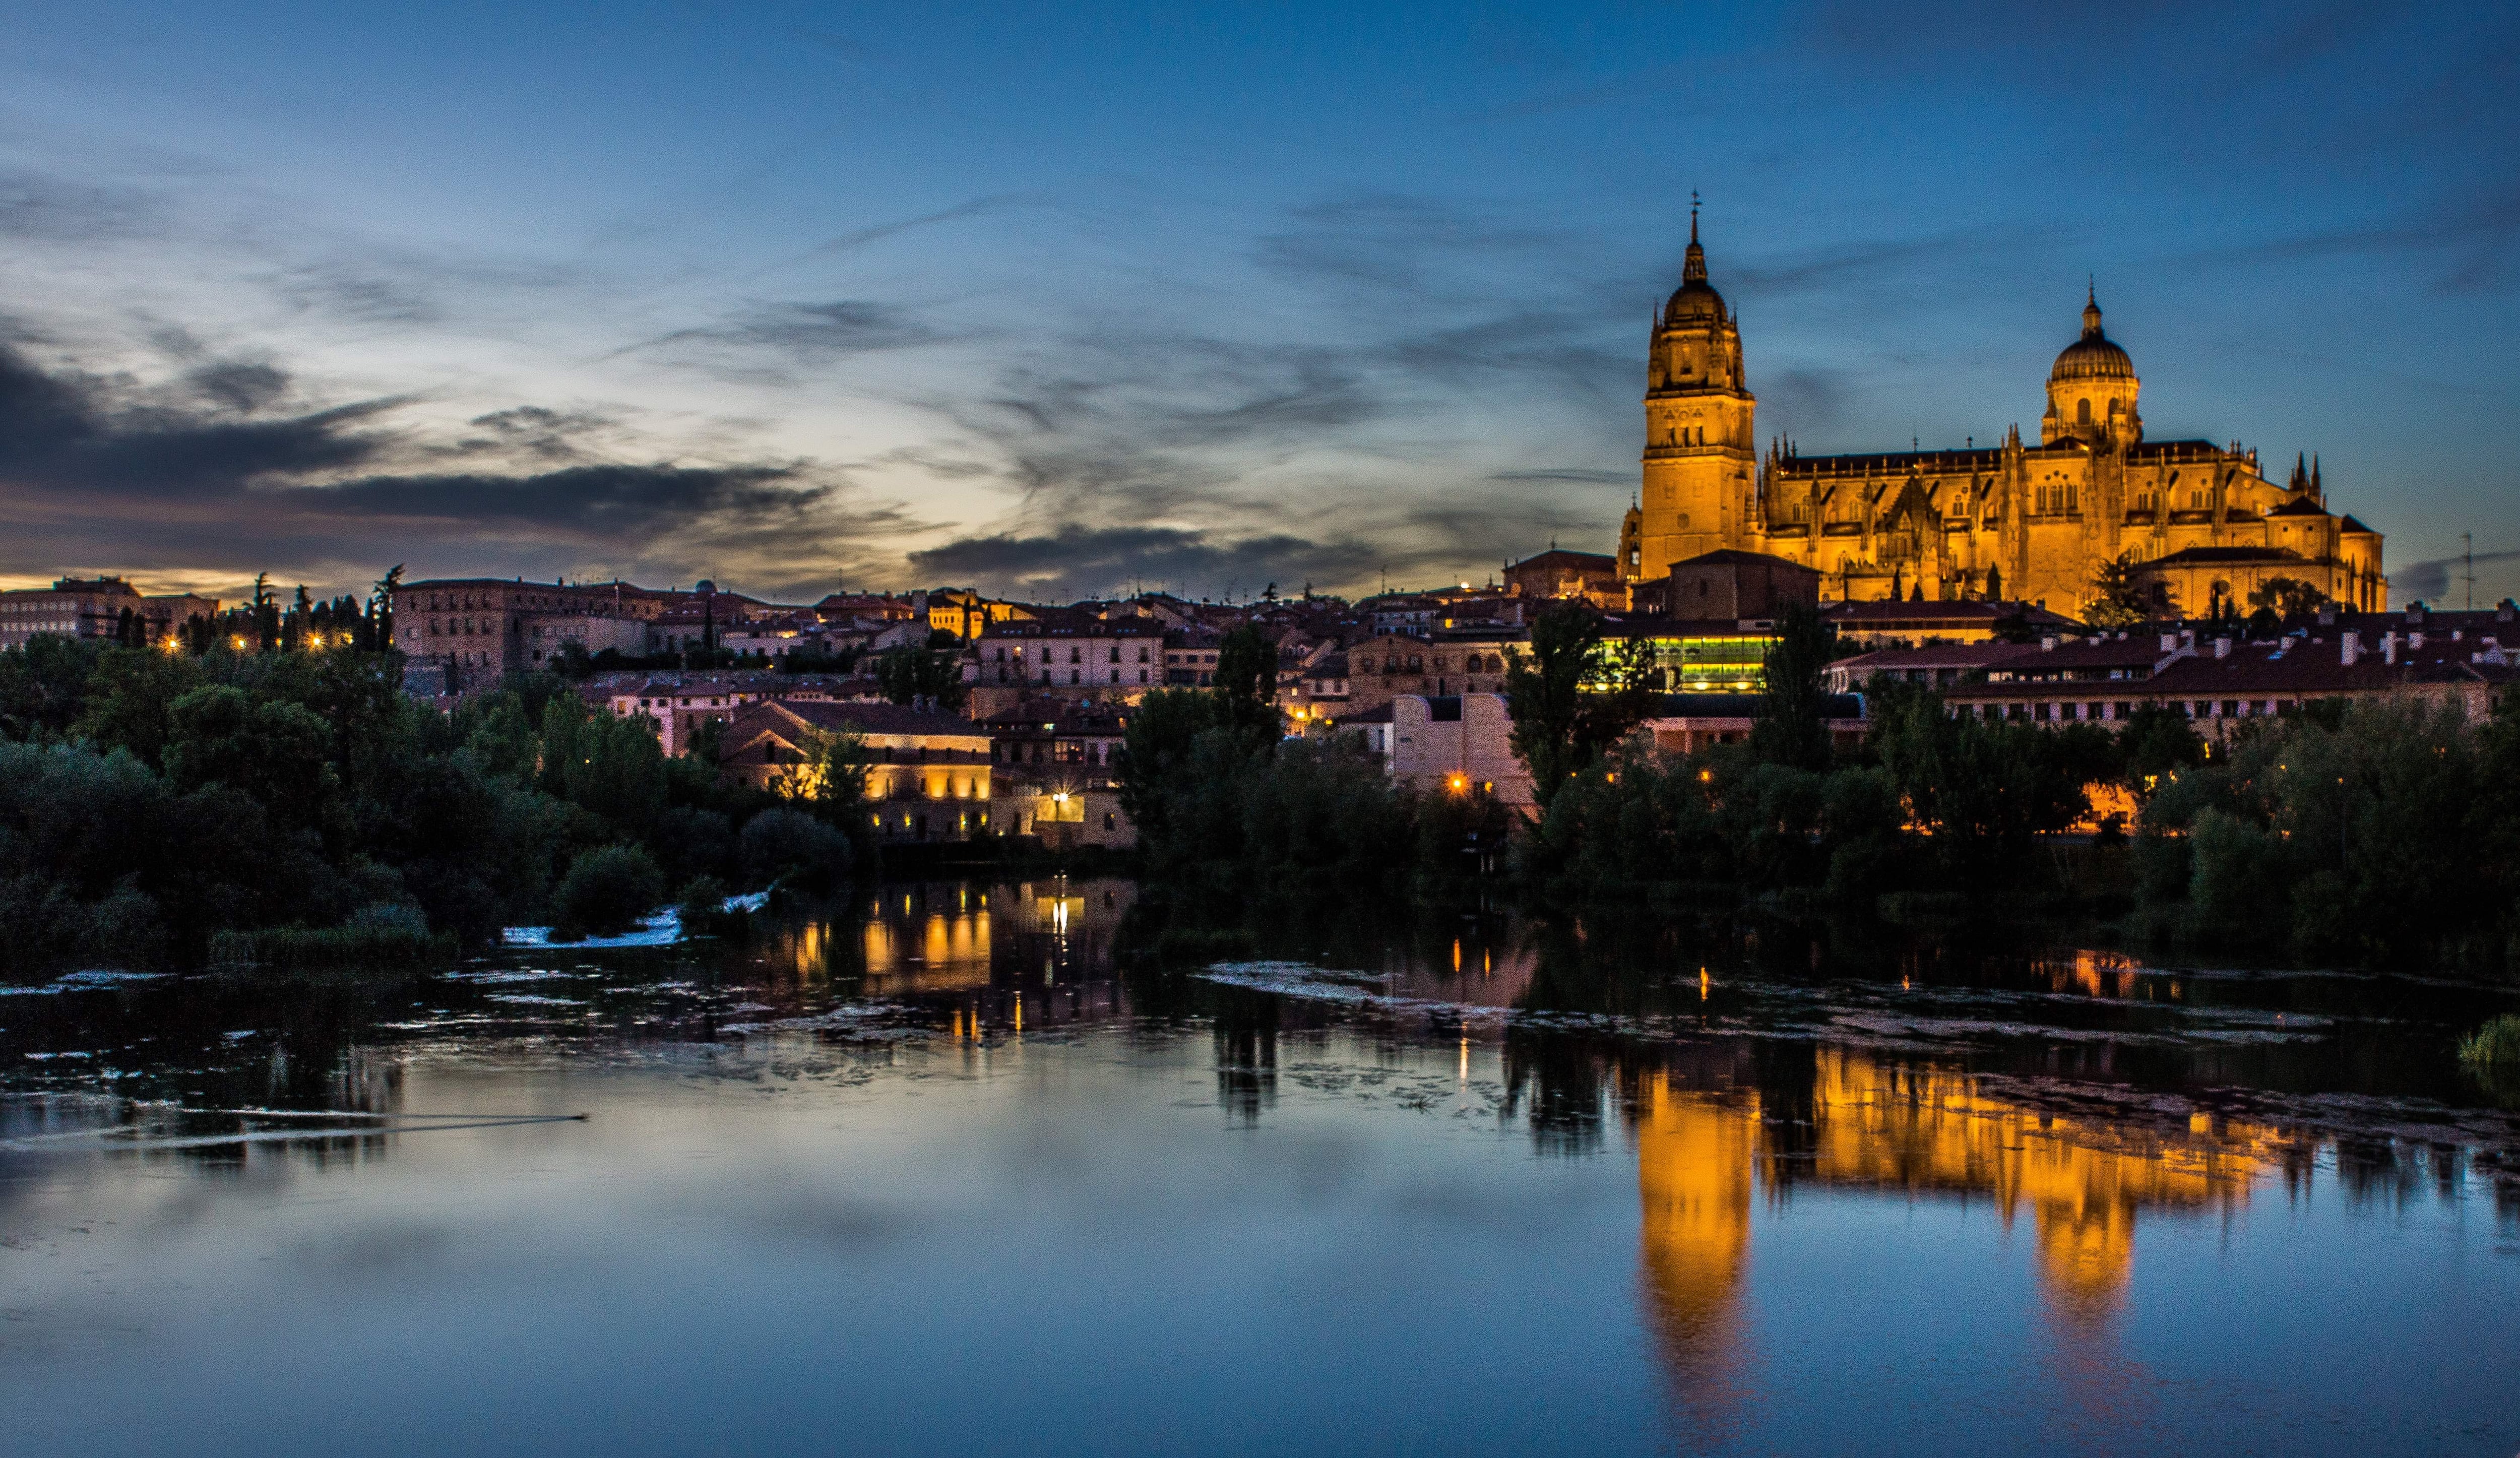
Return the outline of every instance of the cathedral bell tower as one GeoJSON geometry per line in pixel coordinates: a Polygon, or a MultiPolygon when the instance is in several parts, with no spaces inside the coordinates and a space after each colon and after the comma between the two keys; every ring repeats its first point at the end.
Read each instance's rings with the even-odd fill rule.
{"type": "Polygon", "coordinates": [[[1746,546],[1754,526],[1755,399],[1745,386],[1737,322],[1709,282],[1693,205],[1683,282],[1657,316],[1650,347],[1638,556],[1621,555],[1621,570],[1633,580],[1657,580],[1676,562],[1721,548],[1746,546]]]}

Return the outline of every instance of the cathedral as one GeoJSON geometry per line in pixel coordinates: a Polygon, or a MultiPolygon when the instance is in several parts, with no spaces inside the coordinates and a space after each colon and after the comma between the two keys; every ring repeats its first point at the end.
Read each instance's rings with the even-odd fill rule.
{"type": "Polygon", "coordinates": [[[2328,508],[2317,467],[2298,462],[2282,485],[2263,476],[2256,450],[2199,440],[2146,441],[2138,407],[2139,381],[2128,352],[2106,337],[2094,296],[2085,305],[2081,335],[2055,358],[2037,444],[2025,443],[2016,425],[1993,447],[1806,457],[1780,441],[1760,452],[1737,322],[1709,278],[1693,213],[1682,283],[1659,313],[1650,341],[1642,489],[1621,529],[1618,570],[1631,586],[1663,577],[1674,564],[1722,548],[1772,554],[1821,572],[1823,600],[1994,599],[2026,601],[2078,616],[2103,565],[2125,560],[2134,585],[2159,615],[2250,610],[2249,593],[2276,577],[2304,583],[2352,610],[2386,611],[2381,534],[2328,508]]]}

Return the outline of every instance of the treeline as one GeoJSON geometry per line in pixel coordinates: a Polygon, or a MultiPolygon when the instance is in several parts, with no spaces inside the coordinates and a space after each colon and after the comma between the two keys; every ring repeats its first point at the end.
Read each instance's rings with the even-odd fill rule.
{"type": "Polygon", "coordinates": [[[1822,675],[1840,650],[1816,613],[1789,613],[1767,661],[1767,691],[1747,742],[1671,754],[1634,731],[1653,704],[1639,661],[1604,641],[1593,615],[1569,606],[1545,612],[1508,676],[1516,752],[1535,772],[1536,812],[1528,818],[1461,797],[1397,790],[1360,740],[1283,741],[1266,692],[1275,658],[1256,631],[1228,638],[1212,691],[1151,695],[1131,721],[1122,788],[1152,881],[1246,898],[1380,896],[1488,864],[1541,902],[1764,908],[1799,916],[1990,918],[2032,912],[2120,918],[2132,933],[2179,946],[2330,962],[2520,968],[2520,702],[2472,724],[2453,706],[2411,702],[2320,705],[2283,718],[2248,721],[2229,743],[2209,746],[2172,709],[2143,708],[2117,730],[1956,716],[1924,687],[1876,681],[1861,744],[1832,744],[1822,675]]]}
{"type": "Polygon", "coordinates": [[[2507,696],[2491,718],[2471,723],[2455,704],[2408,700],[2316,705],[2289,718],[2258,721],[2209,761],[2165,777],[2143,804],[2137,856],[2154,931],[2206,947],[2284,951],[2305,960],[2495,971],[2520,970],[2520,696],[2507,696]]]}
{"type": "MultiPolygon", "coordinates": [[[[507,925],[556,923],[570,932],[616,932],[680,889],[698,906],[732,884],[844,875],[864,854],[854,756],[835,741],[815,798],[788,799],[719,780],[712,745],[669,760],[645,726],[592,709],[552,677],[533,677],[444,715],[401,694],[399,655],[342,648],[259,652],[216,645],[202,655],[41,637],[0,659],[0,965],[22,970],[72,965],[179,966],[202,961],[220,934],[358,932],[335,942],[368,946],[392,934],[483,944],[507,925]]],[[[229,936],[227,945],[284,946],[287,938],[229,936]]]]}
{"type": "Polygon", "coordinates": [[[1501,849],[1508,828],[1502,807],[1450,797],[1417,795],[1392,783],[1377,756],[1355,736],[1286,741],[1274,700],[1277,649],[1257,628],[1245,626],[1223,639],[1211,690],[1164,690],[1148,694],[1129,717],[1120,775],[1121,802],[1136,826],[1142,868],[1158,888],[1265,905],[1383,896],[1404,890],[1416,880],[1465,877],[1474,867],[1475,834],[1501,849]]]}

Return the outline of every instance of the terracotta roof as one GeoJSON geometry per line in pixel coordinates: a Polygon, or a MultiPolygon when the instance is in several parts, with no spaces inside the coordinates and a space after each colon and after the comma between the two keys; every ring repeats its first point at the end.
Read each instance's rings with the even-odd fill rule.
{"type": "Polygon", "coordinates": [[[1719,549],[1674,563],[1671,569],[1697,567],[1741,566],[1781,567],[1820,576],[1819,570],[1783,557],[1736,549],[1719,549]]]}
{"type": "Polygon", "coordinates": [[[760,714],[785,713],[824,732],[914,736],[987,737],[987,728],[962,716],[933,710],[916,709],[886,702],[827,703],[772,699],[748,707],[736,721],[739,732],[760,714]]]}
{"type": "Polygon", "coordinates": [[[2272,565],[2292,563],[2308,566],[2308,560],[2288,548],[2249,546],[2199,546],[2186,548],[2136,566],[2139,568],[2228,565],[2272,565]]]}
{"type": "Polygon", "coordinates": [[[1835,624],[1868,629],[1886,626],[1927,626],[1943,624],[1991,624],[2016,619],[2034,627],[2074,625],[2072,619],[2026,603],[1949,600],[1936,602],[1845,602],[1823,605],[1823,617],[1835,624]]]}

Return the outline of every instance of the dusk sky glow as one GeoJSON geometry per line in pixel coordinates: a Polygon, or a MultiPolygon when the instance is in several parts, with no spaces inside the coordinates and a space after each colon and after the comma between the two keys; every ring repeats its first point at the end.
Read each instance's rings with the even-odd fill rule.
{"type": "Polygon", "coordinates": [[[2035,436],[2048,362],[2075,336],[2087,277],[2142,377],[2147,433],[2256,445],[2279,479],[2297,450],[2319,452],[2331,501],[2386,533],[2395,598],[2458,602],[2459,532],[2474,532],[2479,603],[2520,590],[2520,13],[2504,9],[2132,5],[2099,11],[1968,4],[1920,17],[1874,5],[1190,8],[12,6],[0,65],[0,582],[104,570],[233,598],[257,570],[321,590],[361,590],[384,570],[722,584],[777,598],[952,583],[1055,600],[1147,585],[1203,596],[1474,579],[1555,540],[1606,553],[1637,481],[1648,311],[1676,285],[1695,188],[1715,283],[1738,308],[1760,430],[1817,453],[2035,436]]]}

